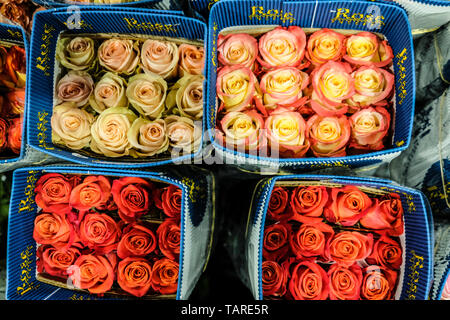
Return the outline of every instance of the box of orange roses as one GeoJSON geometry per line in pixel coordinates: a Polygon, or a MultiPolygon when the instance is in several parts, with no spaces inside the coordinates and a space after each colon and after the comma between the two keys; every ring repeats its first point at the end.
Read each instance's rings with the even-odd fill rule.
{"type": "Polygon", "coordinates": [[[433,220],[426,197],[419,191],[397,185],[391,181],[375,178],[315,175],[282,175],[260,180],[254,190],[247,223],[241,226],[244,237],[240,249],[234,248],[233,261],[239,261],[240,278],[249,288],[255,299],[301,300],[427,300],[431,285],[433,269],[433,247],[434,243],[433,220]]]}
{"type": "Polygon", "coordinates": [[[208,261],[211,247],[214,218],[214,177],[205,170],[186,166],[182,174],[176,171],[166,172],[111,170],[66,165],[22,168],[14,171],[8,230],[6,299],[14,300],[135,299],[188,299],[208,261]]]}
{"type": "Polygon", "coordinates": [[[28,126],[30,130],[27,136],[29,145],[38,150],[56,157],[76,163],[109,167],[146,167],[188,161],[201,153],[203,142],[203,94],[205,65],[204,50],[206,31],[206,23],[179,15],[164,14],[148,9],[133,8],[116,10],[103,7],[97,9],[81,7],[78,11],[69,12],[64,8],[38,12],[35,17],[32,40],[29,102],[30,106],[28,126]]]}
{"type": "Polygon", "coordinates": [[[208,55],[211,59],[208,68],[207,109],[207,128],[213,147],[224,160],[244,165],[262,165],[303,169],[335,166],[356,167],[390,161],[409,145],[413,118],[415,90],[414,57],[410,27],[406,12],[397,5],[359,1],[230,1],[218,1],[212,6],[209,17],[208,44],[208,55]]]}

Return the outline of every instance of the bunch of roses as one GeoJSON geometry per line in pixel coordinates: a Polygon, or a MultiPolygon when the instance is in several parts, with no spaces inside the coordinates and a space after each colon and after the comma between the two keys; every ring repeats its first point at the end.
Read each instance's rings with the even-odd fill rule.
{"type": "Polygon", "coordinates": [[[219,65],[217,76],[216,91],[219,103],[216,137],[224,146],[244,152],[265,150],[278,150],[280,157],[297,158],[308,156],[323,157],[335,157],[346,156],[348,152],[358,153],[384,149],[393,111],[392,104],[394,77],[389,68],[392,64],[393,53],[389,44],[373,33],[363,32],[347,36],[329,29],[321,29],[307,36],[300,27],[292,26],[287,28],[281,26],[258,37],[245,33],[219,35],[217,48],[219,65]]]}
{"type": "Polygon", "coordinates": [[[402,250],[399,236],[403,235],[403,210],[399,195],[394,193],[379,197],[372,197],[354,186],[335,187],[315,186],[301,186],[289,188],[277,186],[272,192],[267,213],[263,244],[262,281],[264,298],[303,300],[385,300],[394,298],[398,281],[399,271],[402,264],[402,250]]]}
{"type": "Polygon", "coordinates": [[[57,42],[56,58],[67,71],[55,85],[55,104],[51,120],[52,140],[55,144],[62,145],[72,150],[86,150],[109,157],[131,156],[135,158],[154,156],[175,150],[191,153],[199,147],[201,132],[201,120],[203,116],[203,86],[204,48],[189,44],[178,45],[174,42],[150,39],[144,41],[116,37],[105,40],[95,40],[89,37],[64,37],[57,42]]]}
{"type": "Polygon", "coordinates": [[[64,175],[57,173],[49,173],[40,177],[35,186],[35,201],[41,210],[35,218],[33,236],[38,245],[37,254],[37,272],[56,277],[61,281],[71,280],[76,288],[86,290],[93,294],[103,294],[107,292],[126,292],[134,296],[141,297],[147,294],[174,294],[177,290],[179,267],[180,239],[181,189],[173,185],[160,188],[153,183],[139,177],[128,177],[114,178],[103,176],[94,176],[64,175]],[[147,218],[155,208],[164,215],[155,220],[147,218]],[[119,286],[123,291],[118,290],[119,286]]]}
{"type": "Polygon", "coordinates": [[[5,158],[9,158],[17,156],[20,152],[22,140],[23,117],[25,102],[25,92],[26,64],[25,49],[16,45],[8,47],[0,45],[0,90],[2,93],[0,96],[0,157],[5,158]]]}

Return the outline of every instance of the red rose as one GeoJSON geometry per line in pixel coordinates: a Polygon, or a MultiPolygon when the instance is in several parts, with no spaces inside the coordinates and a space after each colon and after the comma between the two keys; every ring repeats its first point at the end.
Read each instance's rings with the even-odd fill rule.
{"type": "Polygon", "coordinates": [[[126,226],[123,230],[123,234],[118,244],[117,250],[117,254],[119,258],[124,259],[130,256],[138,257],[142,257],[147,255],[155,250],[157,243],[156,237],[153,231],[141,225],[133,223],[126,226]]]}
{"type": "Polygon", "coordinates": [[[4,119],[0,118],[0,151],[1,151],[6,148],[7,144],[7,140],[8,124],[4,119]]]}
{"type": "Polygon", "coordinates": [[[324,207],[327,203],[328,199],[328,192],[326,187],[322,186],[299,186],[293,190],[291,194],[290,201],[291,207],[294,212],[293,219],[304,223],[311,223],[323,221],[321,217],[323,212],[324,207]]]}
{"type": "Polygon", "coordinates": [[[165,214],[169,217],[173,218],[177,218],[181,216],[182,198],[182,190],[178,187],[174,185],[170,185],[169,187],[163,189],[162,193],[156,192],[154,198],[155,204],[159,209],[163,210],[165,214]]]}
{"type": "Polygon", "coordinates": [[[326,300],[329,293],[329,283],[328,276],[324,269],[319,265],[310,261],[304,261],[292,266],[291,278],[289,282],[289,292],[293,299],[298,300],[326,300]]]}
{"type": "Polygon", "coordinates": [[[178,260],[180,252],[180,242],[181,234],[180,221],[173,219],[166,219],[157,229],[158,242],[160,251],[168,258],[172,260],[178,260]]]}
{"type": "Polygon", "coordinates": [[[93,250],[98,254],[106,254],[116,249],[121,236],[121,230],[116,222],[111,217],[106,214],[94,213],[89,213],[84,216],[82,221],[80,222],[79,233],[80,238],[83,244],[93,250]]]}
{"type": "Polygon", "coordinates": [[[26,94],[25,93],[25,89],[18,89],[11,91],[6,94],[6,98],[8,107],[8,113],[16,116],[18,115],[22,115],[24,112],[26,94]]]}
{"type": "Polygon", "coordinates": [[[144,179],[136,177],[125,177],[114,180],[111,191],[112,192],[114,201],[118,208],[118,212],[121,219],[128,223],[133,222],[149,211],[151,203],[151,199],[149,196],[153,190],[153,186],[144,179]]]}
{"type": "Polygon", "coordinates": [[[361,267],[355,263],[349,267],[338,264],[332,264],[328,272],[329,279],[330,299],[333,300],[360,300],[360,289],[363,277],[361,267]]]}
{"type": "Polygon", "coordinates": [[[71,192],[73,188],[73,181],[59,173],[48,173],[40,177],[36,184],[35,191],[36,194],[35,199],[37,205],[45,211],[55,212],[61,214],[66,213],[71,210],[69,203],[71,192]]]}
{"type": "Polygon", "coordinates": [[[331,193],[331,202],[324,211],[325,218],[330,222],[340,224],[344,226],[352,226],[358,222],[368,211],[372,204],[372,200],[363,192],[356,187],[351,185],[340,188],[332,188],[331,193]]]}
{"type": "Polygon", "coordinates": [[[394,290],[397,279],[397,272],[380,266],[369,266],[363,270],[363,280],[361,290],[361,298],[369,300],[389,300],[393,298],[394,294],[394,290]]]}
{"type": "Polygon", "coordinates": [[[288,276],[287,270],[286,270],[280,265],[274,261],[262,261],[262,280],[263,296],[271,296],[280,297],[284,295],[286,291],[286,287],[288,276]]]}
{"type": "Polygon", "coordinates": [[[127,258],[119,262],[118,266],[117,275],[117,281],[121,288],[125,291],[135,296],[140,297],[144,296],[147,293],[151,286],[152,278],[152,269],[148,261],[143,258],[133,257],[127,257],[127,258]]]}
{"type": "Polygon", "coordinates": [[[383,236],[375,242],[373,248],[372,254],[367,258],[367,262],[371,264],[375,264],[392,269],[399,269],[402,263],[402,251],[401,247],[399,243],[393,239],[386,236],[383,236]]]}
{"type": "Polygon", "coordinates": [[[283,187],[275,187],[272,191],[268,207],[267,214],[270,219],[277,221],[289,219],[291,215],[290,212],[287,212],[286,207],[289,198],[288,193],[283,187]]]}
{"type": "Polygon", "coordinates": [[[336,234],[331,238],[328,241],[325,252],[326,256],[330,261],[334,261],[340,264],[348,266],[352,265],[355,262],[361,261],[367,258],[371,254],[373,245],[373,235],[369,233],[367,235],[354,231],[343,231],[336,234]]]}
{"type": "Polygon", "coordinates": [[[33,237],[36,242],[40,244],[47,244],[52,245],[56,248],[69,247],[75,237],[75,233],[74,230],[66,216],[54,213],[43,213],[36,216],[34,223],[33,237]]]}
{"type": "Polygon", "coordinates": [[[172,294],[177,292],[178,285],[179,265],[177,262],[166,258],[156,261],[153,266],[152,277],[152,288],[156,291],[162,294],[172,294]]]}
{"type": "Polygon", "coordinates": [[[316,257],[320,257],[324,255],[327,241],[334,235],[334,231],[332,227],[323,223],[318,223],[316,224],[302,224],[297,231],[292,233],[289,239],[291,250],[295,255],[298,259],[305,258],[316,257]]]}
{"type": "Polygon", "coordinates": [[[290,224],[278,223],[271,225],[265,226],[263,244],[263,257],[267,260],[274,261],[278,261],[285,257],[289,250],[289,245],[288,241],[291,230],[290,224]]]}
{"type": "Polygon", "coordinates": [[[105,205],[110,198],[111,194],[111,185],[109,179],[104,176],[89,176],[84,179],[82,183],[78,185],[73,189],[71,193],[69,202],[72,207],[78,210],[83,211],[87,211],[93,208],[99,208],[105,205]]]}
{"type": "Polygon", "coordinates": [[[36,261],[38,272],[44,272],[49,274],[53,276],[62,277],[68,277],[67,271],[70,266],[73,265],[76,260],[80,255],[79,249],[74,247],[64,248],[56,248],[50,245],[43,245],[38,247],[37,254],[38,260],[36,261]]]}
{"type": "Polygon", "coordinates": [[[21,117],[19,118],[15,118],[11,120],[10,121],[10,125],[8,131],[8,141],[7,145],[10,150],[14,153],[16,154],[20,154],[20,152],[22,141],[22,134],[23,118],[21,117]]]}

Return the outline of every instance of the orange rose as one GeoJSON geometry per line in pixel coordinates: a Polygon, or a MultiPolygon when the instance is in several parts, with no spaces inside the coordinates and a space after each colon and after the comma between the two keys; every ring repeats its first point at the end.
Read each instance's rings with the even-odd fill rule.
{"type": "Polygon", "coordinates": [[[67,271],[71,265],[73,265],[76,260],[81,254],[79,249],[74,247],[64,248],[60,248],[58,249],[52,246],[48,245],[43,245],[38,247],[37,254],[38,261],[36,261],[38,272],[44,272],[50,275],[58,277],[67,277],[68,275],[67,271]]]}
{"type": "Polygon", "coordinates": [[[299,186],[292,190],[290,197],[290,205],[294,213],[293,219],[301,222],[308,223],[312,223],[322,221],[321,215],[322,217],[323,210],[329,199],[327,188],[323,186],[299,186]]]}
{"type": "Polygon", "coordinates": [[[74,231],[69,221],[65,215],[54,213],[43,213],[36,216],[34,223],[33,237],[36,242],[40,244],[48,244],[53,246],[58,249],[64,247],[68,247],[72,241],[74,237],[74,231]]]}
{"type": "Polygon", "coordinates": [[[181,232],[180,221],[176,219],[166,219],[158,228],[156,232],[158,237],[159,248],[162,254],[168,258],[172,260],[178,260],[180,252],[180,246],[181,232]]]}
{"type": "Polygon", "coordinates": [[[128,225],[123,229],[122,233],[123,233],[117,247],[117,254],[119,258],[124,259],[130,256],[135,257],[143,257],[149,254],[155,250],[157,245],[157,240],[155,235],[153,231],[141,225],[134,223],[128,225]]]}
{"type": "Polygon", "coordinates": [[[334,235],[334,231],[332,227],[326,224],[322,223],[317,223],[315,224],[302,224],[297,231],[292,233],[289,239],[289,242],[291,250],[295,255],[299,259],[307,259],[313,257],[320,257],[324,256],[326,244],[329,238],[330,238],[334,235]]]}
{"type": "Polygon", "coordinates": [[[106,214],[94,213],[88,213],[81,220],[79,228],[79,235],[83,244],[93,250],[98,254],[106,254],[116,249],[121,236],[121,230],[118,224],[111,217],[106,214]]]}
{"type": "Polygon", "coordinates": [[[7,134],[8,138],[7,145],[10,150],[14,153],[16,154],[20,154],[22,139],[23,118],[21,117],[19,118],[15,118],[11,120],[10,119],[10,123],[7,134]]]}
{"type": "Polygon", "coordinates": [[[69,203],[74,208],[81,211],[87,211],[93,208],[100,208],[105,206],[108,202],[111,196],[111,185],[109,179],[104,176],[87,176],[82,183],[78,185],[72,190],[69,203]]]}
{"type": "Polygon", "coordinates": [[[178,285],[179,265],[177,262],[166,258],[156,261],[153,266],[152,277],[152,289],[163,294],[172,294],[177,292],[178,285]]]}
{"type": "Polygon", "coordinates": [[[42,175],[36,183],[35,192],[36,193],[35,200],[37,205],[45,211],[64,213],[70,211],[69,201],[73,185],[72,181],[59,173],[47,173],[49,174],[42,175]]]}
{"type": "Polygon", "coordinates": [[[386,236],[383,236],[375,242],[372,253],[367,259],[367,263],[379,265],[387,268],[394,269],[398,270],[402,263],[402,251],[401,247],[399,243],[393,239],[386,236]]]}
{"type": "Polygon", "coordinates": [[[356,65],[368,65],[372,64],[378,67],[384,67],[392,62],[393,56],[392,48],[388,45],[386,40],[382,41],[373,33],[368,32],[362,32],[349,36],[346,40],[346,54],[342,57],[347,61],[356,65]]]}
{"type": "Polygon", "coordinates": [[[151,287],[152,279],[152,269],[148,261],[142,258],[131,257],[127,257],[127,258],[119,262],[118,266],[117,275],[117,281],[121,288],[125,291],[137,297],[141,297],[145,295],[151,287]]]}
{"type": "Polygon", "coordinates": [[[179,59],[178,72],[181,77],[187,74],[186,73],[194,75],[198,75],[202,74],[204,67],[205,62],[204,49],[203,47],[197,47],[193,45],[186,44],[182,44],[178,47],[179,55],[179,59]]]}
{"type": "Polygon", "coordinates": [[[154,193],[154,199],[155,205],[165,213],[168,217],[173,218],[180,218],[181,214],[182,202],[182,189],[174,185],[171,185],[165,188],[164,188],[162,192],[159,191],[154,193]]]}
{"type": "Polygon", "coordinates": [[[289,224],[285,223],[278,223],[271,225],[265,226],[263,242],[263,256],[266,260],[275,261],[280,261],[285,257],[289,250],[289,239],[291,228],[289,224]]]}
{"type": "Polygon", "coordinates": [[[288,276],[288,274],[286,270],[276,262],[272,261],[262,261],[261,271],[263,294],[265,296],[269,296],[280,297],[284,295],[286,291],[286,287],[288,276]]]}
{"type": "Polygon", "coordinates": [[[304,261],[294,265],[289,283],[289,292],[293,299],[298,300],[326,300],[329,293],[329,281],[328,276],[324,269],[319,265],[310,261],[304,261]]]}
{"type": "Polygon", "coordinates": [[[395,286],[397,279],[397,272],[390,270],[390,269],[378,266],[369,266],[363,270],[363,276],[364,274],[361,290],[361,295],[362,299],[373,300],[388,300],[393,299],[394,292],[395,286]]]}
{"type": "Polygon", "coordinates": [[[336,234],[329,239],[325,250],[325,254],[330,261],[334,261],[345,266],[350,266],[354,263],[366,259],[371,254],[373,245],[373,235],[369,233],[370,234],[365,235],[359,232],[347,231],[343,231],[336,234]]]}
{"type": "Polygon", "coordinates": [[[363,277],[361,267],[356,264],[356,263],[348,267],[338,264],[332,264],[328,272],[330,288],[330,300],[360,300],[360,290],[363,277]]]}
{"type": "Polygon", "coordinates": [[[340,59],[345,52],[345,46],[344,44],[345,36],[332,30],[324,28],[317,31],[310,35],[307,45],[306,57],[310,60],[313,65],[319,65],[331,60],[336,61],[340,59]]]}
{"type": "Polygon", "coordinates": [[[267,211],[267,216],[271,219],[277,221],[288,219],[291,217],[291,213],[286,209],[288,202],[289,196],[288,192],[285,188],[281,187],[275,187],[272,191],[267,211]]]}

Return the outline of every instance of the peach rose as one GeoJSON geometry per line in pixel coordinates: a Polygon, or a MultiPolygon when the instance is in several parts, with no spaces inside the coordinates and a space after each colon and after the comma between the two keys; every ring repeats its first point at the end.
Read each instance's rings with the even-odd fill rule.
{"type": "Polygon", "coordinates": [[[382,67],[386,66],[392,62],[393,56],[392,48],[388,45],[386,40],[381,41],[378,36],[373,33],[365,31],[354,35],[349,36],[346,40],[346,54],[342,57],[347,61],[356,65],[369,65],[373,64],[377,67],[382,67]]]}
{"type": "Polygon", "coordinates": [[[366,235],[359,232],[353,231],[342,231],[329,238],[325,251],[325,255],[329,260],[345,266],[350,266],[356,262],[362,261],[368,257],[371,254],[373,245],[373,236],[370,232],[366,235]]]}
{"type": "Polygon", "coordinates": [[[91,106],[96,112],[100,113],[108,108],[121,107],[127,107],[128,101],[126,95],[126,83],[125,79],[111,72],[106,72],[98,82],[96,83],[94,91],[89,100],[91,106]]]}
{"type": "Polygon", "coordinates": [[[195,120],[201,119],[203,116],[203,83],[205,79],[202,75],[193,75],[187,74],[181,78],[172,86],[165,102],[168,110],[170,110],[175,107],[177,108],[175,112],[178,111],[181,116],[191,118],[195,120]]]}
{"type": "Polygon", "coordinates": [[[141,54],[141,64],[145,73],[150,74],[156,74],[165,79],[169,79],[175,77],[178,71],[179,51],[177,44],[172,42],[149,39],[146,39],[142,45],[141,54]]]}
{"type": "Polygon", "coordinates": [[[239,33],[235,34],[231,34],[224,36],[219,34],[218,39],[218,44],[217,48],[218,54],[218,59],[221,66],[229,66],[238,65],[249,68],[254,71],[255,67],[255,62],[258,55],[258,41],[252,36],[245,33],[239,33]]]}
{"type": "Polygon", "coordinates": [[[129,75],[135,71],[139,61],[139,43],[136,41],[117,38],[111,38],[102,42],[98,49],[98,60],[101,66],[112,72],[129,75]]]}
{"type": "Polygon", "coordinates": [[[204,69],[205,61],[205,57],[204,48],[188,44],[182,44],[178,47],[179,53],[179,58],[178,73],[182,78],[188,74],[195,75],[201,75],[204,69]]]}
{"type": "Polygon", "coordinates": [[[56,86],[56,103],[59,104],[62,102],[73,102],[78,107],[84,106],[88,103],[90,95],[93,91],[94,87],[94,83],[92,78],[87,72],[81,71],[73,71],[71,70],[64,76],[60,79],[56,86]]]}
{"type": "Polygon", "coordinates": [[[169,147],[169,138],[167,135],[167,129],[166,122],[162,119],[152,121],[139,117],[133,123],[128,132],[128,139],[131,145],[135,150],[130,151],[135,153],[140,157],[148,157],[165,152],[169,147]]]}
{"type": "Polygon", "coordinates": [[[202,131],[201,127],[191,119],[174,115],[170,115],[172,116],[168,116],[163,120],[166,122],[167,134],[169,140],[169,144],[172,149],[182,150],[185,152],[192,153],[197,151],[200,145],[200,142],[202,131]]]}
{"type": "Polygon", "coordinates": [[[311,34],[308,41],[307,46],[306,56],[308,60],[310,60],[312,64],[316,66],[325,63],[330,60],[335,61],[340,60],[345,52],[345,39],[346,37],[342,34],[326,28],[323,28],[311,34]]]}

